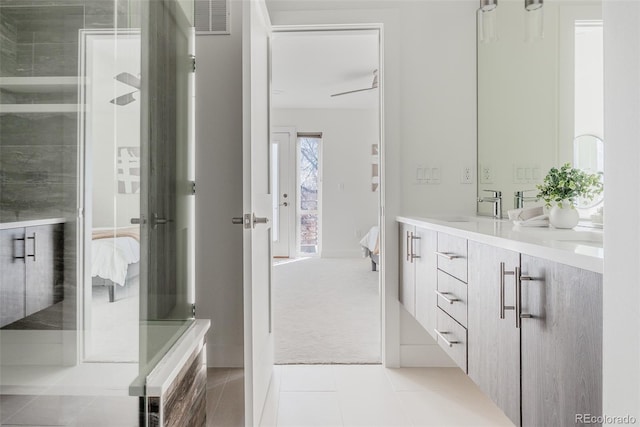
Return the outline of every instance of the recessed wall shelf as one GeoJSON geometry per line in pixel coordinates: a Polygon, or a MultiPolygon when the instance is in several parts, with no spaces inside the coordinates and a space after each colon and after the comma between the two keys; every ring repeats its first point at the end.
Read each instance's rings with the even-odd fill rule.
{"type": "Polygon", "coordinates": [[[73,92],[77,91],[77,87],[81,79],[75,76],[56,76],[54,77],[44,76],[42,77],[0,77],[0,89],[20,93],[37,93],[60,92],[73,92]]]}
{"type": "Polygon", "coordinates": [[[78,111],[78,104],[0,104],[0,114],[9,113],[73,113],[78,111]]]}

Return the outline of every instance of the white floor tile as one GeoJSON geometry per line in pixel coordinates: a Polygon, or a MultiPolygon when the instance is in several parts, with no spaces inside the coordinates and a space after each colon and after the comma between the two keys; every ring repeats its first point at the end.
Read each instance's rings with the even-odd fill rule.
{"type": "Polygon", "coordinates": [[[391,384],[385,373],[385,369],[380,365],[334,365],[334,371],[336,382],[337,390],[342,391],[363,390],[372,391],[376,390],[381,391],[387,391],[391,390],[391,384]]]}
{"type": "Polygon", "coordinates": [[[402,402],[411,421],[414,426],[453,427],[471,426],[475,427],[488,426],[486,427],[513,426],[509,419],[483,394],[474,392],[454,394],[437,391],[421,391],[419,392],[398,392],[397,394],[402,402]]]}
{"type": "Polygon", "coordinates": [[[333,392],[281,392],[278,408],[277,426],[282,427],[297,427],[318,426],[327,427],[343,425],[337,393],[333,392]]]}
{"type": "Polygon", "coordinates": [[[336,391],[335,376],[333,366],[329,365],[282,365],[282,378],[281,391],[336,391]]]}
{"type": "Polygon", "coordinates": [[[405,411],[396,393],[391,391],[390,386],[385,390],[378,389],[370,390],[342,390],[338,392],[345,427],[346,426],[389,427],[392,426],[411,426],[410,419],[406,416],[405,411]]]}
{"type": "Polygon", "coordinates": [[[476,387],[467,375],[461,370],[457,368],[401,368],[397,369],[385,369],[385,372],[391,383],[394,391],[425,391],[436,390],[453,391],[476,387]]]}

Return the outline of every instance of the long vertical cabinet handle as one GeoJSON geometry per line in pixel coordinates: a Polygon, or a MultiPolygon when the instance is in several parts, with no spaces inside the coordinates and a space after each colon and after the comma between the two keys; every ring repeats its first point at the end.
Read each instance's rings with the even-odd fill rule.
{"type": "Polygon", "coordinates": [[[505,310],[513,310],[515,306],[505,306],[505,276],[510,275],[517,275],[518,268],[516,266],[516,272],[512,271],[505,271],[505,262],[500,262],[500,287],[499,291],[500,303],[500,307],[499,313],[500,319],[505,319],[505,310]]]}
{"type": "Polygon", "coordinates": [[[414,242],[415,240],[419,240],[422,238],[419,236],[413,234],[415,233],[411,232],[410,236],[411,242],[411,257],[412,263],[414,259],[421,258],[420,256],[415,254],[415,249],[414,242]]]}
{"type": "MultiPolygon", "coordinates": [[[[32,257],[34,262],[36,262],[36,254],[37,250],[36,246],[37,236],[36,232],[34,232],[32,237],[27,237],[28,240],[33,240],[33,254],[27,255],[25,256],[28,257],[32,257]]],[[[25,245],[25,254],[26,252],[26,243],[25,245]]]]}
{"type": "Polygon", "coordinates": [[[410,243],[411,239],[410,232],[408,231],[406,231],[406,260],[412,262],[411,253],[410,243]]]}
{"type": "Polygon", "coordinates": [[[16,242],[20,241],[25,242],[23,245],[23,256],[16,256],[14,255],[13,259],[21,259],[26,263],[26,235],[25,237],[19,238],[15,238],[13,239],[14,245],[14,254],[17,254],[17,251],[15,247],[15,242],[16,242]]]}
{"type": "Polygon", "coordinates": [[[529,314],[522,314],[522,280],[529,281],[534,279],[528,276],[522,276],[520,268],[516,266],[515,270],[516,274],[516,286],[515,290],[516,294],[515,301],[516,306],[515,310],[516,317],[515,322],[518,329],[521,327],[521,318],[529,318],[533,317],[529,314]]]}

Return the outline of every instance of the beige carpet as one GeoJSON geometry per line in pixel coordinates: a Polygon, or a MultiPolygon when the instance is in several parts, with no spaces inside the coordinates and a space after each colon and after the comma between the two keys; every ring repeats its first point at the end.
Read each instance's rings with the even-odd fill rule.
{"type": "Polygon", "coordinates": [[[379,273],[371,271],[369,259],[330,259],[309,258],[291,261],[278,261],[273,268],[273,293],[275,360],[276,364],[355,364],[380,363],[380,300],[378,290],[379,273]]]}

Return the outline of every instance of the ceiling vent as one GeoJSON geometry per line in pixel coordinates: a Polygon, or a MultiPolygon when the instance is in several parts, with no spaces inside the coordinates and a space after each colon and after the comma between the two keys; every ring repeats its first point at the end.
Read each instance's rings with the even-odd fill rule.
{"type": "Polygon", "coordinates": [[[229,23],[229,0],[195,0],[195,24],[196,34],[201,35],[226,35],[230,34],[229,23]]]}

